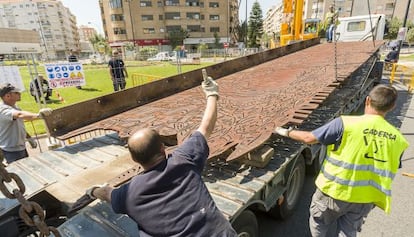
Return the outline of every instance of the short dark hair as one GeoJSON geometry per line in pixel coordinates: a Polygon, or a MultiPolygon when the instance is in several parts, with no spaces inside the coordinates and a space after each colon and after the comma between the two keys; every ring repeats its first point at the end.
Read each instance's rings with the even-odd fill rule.
{"type": "Polygon", "coordinates": [[[376,110],[380,112],[387,112],[391,110],[394,106],[396,102],[398,94],[397,90],[393,87],[388,85],[384,85],[382,84],[374,87],[369,94],[370,100],[371,98],[371,106],[376,110]]]}
{"type": "Polygon", "coordinates": [[[130,152],[132,159],[136,162],[141,164],[145,164],[150,163],[151,160],[159,154],[161,153],[162,142],[161,138],[159,134],[156,130],[152,129],[143,129],[138,131],[131,136],[128,141],[128,148],[130,152]],[[136,136],[139,132],[140,136],[136,136]]]}
{"type": "Polygon", "coordinates": [[[11,84],[9,83],[4,84],[0,85],[0,97],[4,97],[7,94],[11,92],[20,92],[20,90],[11,84]]]}

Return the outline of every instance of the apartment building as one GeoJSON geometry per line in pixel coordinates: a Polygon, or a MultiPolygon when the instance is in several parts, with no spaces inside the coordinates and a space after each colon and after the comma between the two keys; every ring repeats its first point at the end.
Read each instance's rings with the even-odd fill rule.
{"type": "Polygon", "coordinates": [[[238,0],[131,0],[127,1],[117,0],[99,0],[104,31],[111,47],[116,47],[124,45],[126,43],[133,43],[136,47],[151,46],[166,47],[170,45],[168,38],[170,32],[179,31],[181,28],[188,31],[189,37],[183,41],[186,47],[195,47],[202,43],[211,44],[215,42],[214,34],[216,33],[221,43],[234,42],[234,28],[238,23],[238,0]]]}
{"type": "Polygon", "coordinates": [[[47,60],[58,59],[65,59],[69,50],[72,49],[78,50],[80,48],[79,41],[79,35],[76,23],[76,18],[60,1],[54,0],[0,0],[0,27],[6,28],[32,30],[38,32],[41,44],[42,52],[42,57],[47,60]]]}
{"type": "Polygon", "coordinates": [[[41,52],[39,35],[35,31],[29,30],[14,29],[6,28],[0,28],[0,55],[9,54],[32,53],[36,53],[41,52]]]}
{"type": "Polygon", "coordinates": [[[95,28],[89,26],[81,25],[79,28],[79,32],[80,40],[84,41],[88,41],[96,35],[98,34],[95,28]]]}
{"type": "Polygon", "coordinates": [[[80,57],[88,56],[88,55],[96,53],[94,48],[90,40],[98,34],[95,28],[88,26],[84,25],[80,25],[78,29],[80,40],[80,50],[78,53],[80,57]]]}
{"type": "Polygon", "coordinates": [[[276,5],[271,7],[266,13],[263,23],[263,30],[266,34],[271,35],[276,35],[279,31],[280,33],[280,22],[282,21],[283,17],[283,5],[284,4],[280,3],[276,5]]]}

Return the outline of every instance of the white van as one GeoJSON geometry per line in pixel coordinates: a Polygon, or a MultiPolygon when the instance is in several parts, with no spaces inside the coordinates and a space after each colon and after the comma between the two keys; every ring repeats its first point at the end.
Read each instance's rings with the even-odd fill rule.
{"type": "Polygon", "coordinates": [[[374,34],[374,40],[383,40],[386,22],[385,21],[385,14],[375,14],[373,15],[365,15],[339,18],[339,24],[336,29],[336,41],[359,41],[372,40],[372,31],[374,34]]]}

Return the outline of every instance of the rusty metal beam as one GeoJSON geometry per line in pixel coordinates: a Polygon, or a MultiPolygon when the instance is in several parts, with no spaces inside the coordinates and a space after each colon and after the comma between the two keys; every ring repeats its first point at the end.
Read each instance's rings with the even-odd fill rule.
{"type": "MultiPolygon", "coordinates": [[[[90,124],[148,103],[200,85],[202,78],[201,69],[199,69],[160,80],[141,86],[110,94],[68,106],[61,108],[55,110],[51,116],[45,119],[48,130],[51,136],[68,138],[71,131],[86,126],[90,124]]],[[[205,67],[209,75],[216,79],[223,77],[277,58],[285,55],[290,54],[319,43],[318,38],[300,42],[280,48],[273,49],[255,54],[242,57],[205,67]]]]}
{"type": "MultiPolygon", "coordinates": [[[[300,124],[331,95],[334,90],[351,77],[354,71],[365,64],[374,64],[380,44],[375,48],[371,42],[355,42],[351,43],[338,43],[335,54],[333,44],[316,45],[290,54],[249,67],[250,61],[262,62],[264,58],[271,58],[270,52],[279,53],[288,49],[284,48],[279,51],[267,51],[257,55],[252,55],[207,68],[208,73],[218,80],[220,89],[219,112],[216,127],[208,142],[210,146],[210,158],[222,158],[228,161],[245,157],[248,153],[260,148],[270,137],[275,127],[289,124],[300,124]],[[337,57],[339,64],[334,66],[334,57],[337,57]],[[341,75],[341,79],[337,80],[334,75],[341,75]]],[[[168,78],[140,87],[116,93],[97,99],[54,111],[53,116],[48,118],[48,123],[56,123],[54,134],[63,140],[84,133],[100,129],[117,131],[120,137],[126,139],[135,131],[141,128],[150,127],[157,129],[163,137],[170,140],[171,145],[179,144],[195,130],[200,123],[205,104],[205,99],[200,84],[202,75],[199,69],[186,74],[168,78]],[[89,120],[85,122],[77,120],[76,116],[89,120]],[[70,125],[65,129],[65,121],[70,125]]]]}

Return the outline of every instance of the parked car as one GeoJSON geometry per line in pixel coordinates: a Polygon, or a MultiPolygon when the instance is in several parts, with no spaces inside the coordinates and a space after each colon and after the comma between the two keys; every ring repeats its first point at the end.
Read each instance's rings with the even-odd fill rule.
{"type": "Polygon", "coordinates": [[[160,52],[158,53],[154,56],[147,59],[147,61],[169,61],[176,60],[176,52],[171,52],[163,51],[165,52],[160,52]]]}

